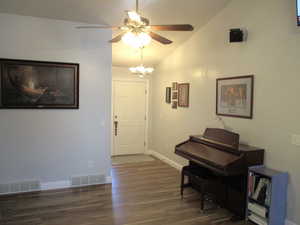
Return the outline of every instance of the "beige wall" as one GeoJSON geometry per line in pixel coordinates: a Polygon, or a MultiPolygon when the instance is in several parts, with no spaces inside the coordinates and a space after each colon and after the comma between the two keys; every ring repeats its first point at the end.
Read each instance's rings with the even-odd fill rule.
{"type": "Polygon", "coordinates": [[[112,69],[112,75],[113,79],[129,79],[136,78],[135,76],[131,74],[128,68],[129,67],[121,67],[113,66],[112,69]]]}
{"type": "Polygon", "coordinates": [[[134,80],[142,80],[147,79],[145,80],[150,80],[153,75],[153,74],[150,75],[143,78],[141,78],[137,75],[132,74],[129,69],[129,67],[115,66],[113,66],[112,69],[112,75],[113,79],[119,79],[134,80]]]}
{"type": "Polygon", "coordinates": [[[152,92],[152,109],[151,113],[152,121],[151,141],[150,148],[183,165],[185,161],[174,155],[174,145],[188,138],[188,135],[202,133],[206,126],[222,126],[216,119],[215,110],[215,88],[216,78],[228,76],[255,74],[254,113],[253,120],[223,117],[226,127],[240,133],[243,142],[266,148],[266,166],[289,172],[290,176],[288,192],[288,219],[300,224],[300,198],[299,194],[300,188],[300,168],[299,164],[300,152],[300,147],[291,144],[291,134],[300,134],[300,128],[299,117],[300,113],[299,98],[300,72],[299,56],[300,52],[300,28],[296,27],[295,8],[295,0],[254,0],[250,1],[240,0],[234,0],[205,26],[162,62],[158,67],[154,76],[152,92]],[[190,96],[190,107],[174,110],[164,102],[165,96],[165,87],[170,86],[173,81],[191,83],[190,96]],[[228,32],[230,28],[240,28],[248,29],[248,40],[244,43],[228,44],[228,32]]]}

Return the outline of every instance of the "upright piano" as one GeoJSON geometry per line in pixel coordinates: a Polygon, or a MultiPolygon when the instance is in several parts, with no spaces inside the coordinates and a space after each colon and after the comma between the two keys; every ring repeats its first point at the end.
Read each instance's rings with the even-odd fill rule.
{"type": "MultiPolygon", "coordinates": [[[[203,135],[195,136],[190,136],[189,140],[188,140],[175,146],[175,153],[189,161],[189,167],[192,167],[194,171],[198,171],[198,174],[203,174],[206,176],[212,176],[217,177],[214,186],[211,190],[216,197],[219,204],[223,207],[229,210],[241,219],[245,217],[247,188],[247,179],[248,167],[255,165],[259,165],[263,164],[264,158],[264,149],[242,144],[239,143],[239,134],[222,129],[212,128],[207,128],[203,135]]],[[[190,182],[193,188],[197,189],[197,185],[190,182]]],[[[191,182],[192,178],[193,177],[189,177],[191,182]]]]}

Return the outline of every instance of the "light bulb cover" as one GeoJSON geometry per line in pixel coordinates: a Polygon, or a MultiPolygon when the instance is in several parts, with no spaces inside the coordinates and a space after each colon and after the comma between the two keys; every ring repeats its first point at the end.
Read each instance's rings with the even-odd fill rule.
{"type": "Polygon", "coordinates": [[[147,45],[150,44],[151,40],[151,38],[148,34],[144,32],[136,33],[130,31],[123,35],[122,40],[124,43],[132,47],[137,48],[142,48],[147,45]]]}
{"type": "Polygon", "coordinates": [[[130,19],[130,20],[134,21],[138,23],[141,23],[141,17],[137,12],[133,11],[128,11],[128,15],[130,19]]]}
{"type": "Polygon", "coordinates": [[[130,71],[135,74],[144,75],[151,74],[154,70],[155,69],[151,67],[147,67],[147,68],[142,65],[139,66],[135,67],[133,67],[129,68],[130,71]]]}

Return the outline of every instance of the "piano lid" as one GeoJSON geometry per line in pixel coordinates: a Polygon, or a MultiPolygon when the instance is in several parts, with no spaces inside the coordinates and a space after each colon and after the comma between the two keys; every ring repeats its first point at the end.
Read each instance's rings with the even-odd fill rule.
{"type": "Polygon", "coordinates": [[[240,156],[217,150],[215,148],[195,142],[191,142],[189,141],[182,145],[178,146],[176,150],[183,153],[187,156],[194,157],[194,158],[208,163],[217,167],[223,168],[228,166],[240,159],[240,156]]]}

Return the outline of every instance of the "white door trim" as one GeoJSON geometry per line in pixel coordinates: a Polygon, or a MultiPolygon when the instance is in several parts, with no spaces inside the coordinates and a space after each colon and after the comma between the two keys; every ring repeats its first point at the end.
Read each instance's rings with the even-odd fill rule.
{"type": "Polygon", "coordinates": [[[113,110],[114,98],[114,86],[113,88],[114,81],[127,82],[138,82],[145,83],[146,85],[146,92],[147,90],[146,99],[146,103],[145,101],[146,107],[146,116],[145,135],[145,140],[146,144],[144,149],[144,153],[146,153],[148,148],[149,136],[149,108],[150,96],[149,91],[150,87],[150,83],[148,79],[132,78],[112,78],[112,92],[111,111],[111,128],[112,126],[111,133],[112,136],[111,141],[111,156],[115,155],[114,154],[114,147],[113,128],[114,114],[113,110]]]}

